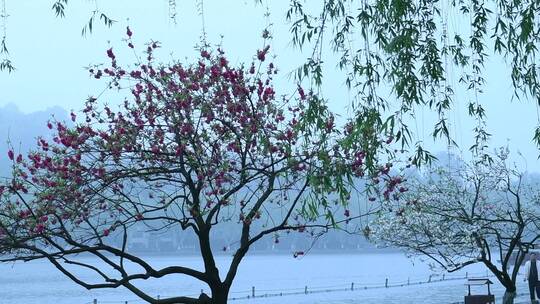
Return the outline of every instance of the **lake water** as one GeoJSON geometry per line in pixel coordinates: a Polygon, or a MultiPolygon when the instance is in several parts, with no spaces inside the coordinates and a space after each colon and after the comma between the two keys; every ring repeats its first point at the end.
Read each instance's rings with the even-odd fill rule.
{"type": "MultiPolygon", "coordinates": [[[[286,303],[311,304],[315,303],[326,304],[347,303],[351,304],[390,303],[438,303],[442,304],[462,301],[465,293],[464,280],[446,281],[421,285],[364,290],[364,286],[384,286],[387,277],[390,285],[409,282],[426,281],[431,274],[434,280],[441,277],[441,272],[432,271],[427,263],[417,260],[412,261],[400,253],[384,253],[380,254],[312,254],[296,259],[289,255],[255,255],[246,257],[240,268],[235,282],[231,290],[231,297],[242,297],[250,294],[253,285],[257,294],[302,291],[307,285],[309,290],[348,288],[354,282],[355,290],[337,292],[237,300],[230,303],[260,303],[269,304],[286,303]]],[[[144,303],[124,288],[88,291],[74,283],[45,261],[36,261],[27,263],[6,264],[0,265],[0,304],[86,304],[97,298],[98,303],[144,303]]],[[[176,276],[171,278],[142,281],[137,284],[147,292],[161,297],[199,294],[202,288],[208,292],[208,288],[189,278],[182,276],[176,276]]],[[[151,256],[146,259],[155,267],[163,267],[173,265],[182,265],[202,269],[200,258],[179,255],[177,256],[151,256]]],[[[481,265],[473,265],[449,276],[465,276],[465,271],[471,276],[486,275],[485,268],[481,265]]],[[[227,256],[221,256],[216,258],[219,269],[226,269],[231,258],[227,256]]],[[[100,282],[91,273],[81,272],[80,277],[88,281],[100,282]]],[[[493,288],[497,298],[501,299],[503,290],[498,283],[493,288]]],[[[518,293],[526,292],[525,284],[520,283],[518,293]]],[[[91,262],[90,258],[84,258],[87,262],[91,262]]]]}

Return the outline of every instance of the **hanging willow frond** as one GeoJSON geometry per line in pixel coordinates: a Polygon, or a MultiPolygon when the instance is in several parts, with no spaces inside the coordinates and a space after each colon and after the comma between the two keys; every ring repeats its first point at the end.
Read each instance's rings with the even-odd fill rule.
{"type": "Polygon", "coordinates": [[[175,25],[177,21],[176,19],[177,15],[177,11],[176,9],[177,7],[176,0],[168,0],[169,13],[169,17],[173,22],[175,25]]]}
{"type": "MultiPolygon", "coordinates": [[[[314,59],[335,55],[339,56],[338,65],[351,92],[353,111],[356,119],[364,117],[373,110],[377,112],[374,136],[384,136],[408,133],[407,121],[415,120],[415,110],[429,110],[440,118],[431,127],[431,135],[453,145],[457,131],[451,129],[458,123],[450,124],[448,112],[469,104],[473,110],[468,113],[476,122],[474,144],[469,150],[480,156],[484,151],[490,137],[483,108],[487,102],[482,94],[486,84],[486,64],[496,58],[504,60],[510,72],[507,76],[511,79],[515,98],[540,101],[540,84],[537,53],[540,42],[540,6],[537,1],[426,0],[422,1],[403,0],[389,1],[366,0],[362,1],[344,0],[322,1],[319,5],[300,0],[291,0],[285,16],[290,23],[291,43],[300,49],[310,49],[314,52],[297,71],[296,78],[312,80],[315,88],[322,86],[324,63],[314,59]],[[464,92],[470,95],[465,102],[460,104],[453,92],[464,92]],[[322,49],[320,42],[324,36],[327,48],[322,49]]],[[[412,132],[412,138],[401,136],[400,141],[405,149],[425,140],[412,132]]],[[[534,141],[540,147],[540,136],[534,136],[534,141]]]]}
{"type": "Polygon", "coordinates": [[[15,68],[11,60],[10,61],[9,53],[7,45],[7,20],[8,16],[6,6],[6,0],[2,0],[2,5],[0,13],[1,22],[2,38],[0,42],[0,71],[8,71],[9,73],[14,72],[15,68]]]}

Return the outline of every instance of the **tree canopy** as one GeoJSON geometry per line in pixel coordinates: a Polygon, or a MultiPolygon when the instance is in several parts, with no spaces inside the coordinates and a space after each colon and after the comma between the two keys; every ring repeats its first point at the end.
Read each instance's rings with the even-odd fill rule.
{"type": "Polygon", "coordinates": [[[408,190],[392,201],[388,201],[384,211],[371,223],[371,239],[380,244],[394,246],[405,249],[412,254],[426,257],[439,266],[450,272],[458,270],[475,263],[482,263],[496,276],[507,292],[504,303],[510,303],[515,293],[519,269],[527,252],[536,247],[540,236],[538,228],[540,224],[538,180],[520,171],[508,162],[508,150],[502,149],[492,156],[493,161],[489,163],[458,163],[448,167],[440,166],[421,175],[409,179],[408,190]]]}

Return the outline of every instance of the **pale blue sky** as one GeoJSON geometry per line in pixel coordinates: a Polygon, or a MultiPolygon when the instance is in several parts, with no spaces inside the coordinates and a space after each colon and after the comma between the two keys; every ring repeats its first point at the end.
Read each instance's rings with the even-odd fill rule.
{"type": "MultiPolygon", "coordinates": [[[[81,30],[95,4],[91,1],[70,1],[65,19],[56,18],[51,10],[52,1],[36,0],[7,0],[8,20],[8,45],[17,69],[13,74],[0,73],[0,105],[13,103],[26,113],[59,106],[69,110],[82,108],[85,97],[101,92],[105,83],[90,78],[83,67],[93,63],[106,62],[105,50],[110,46],[114,46],[120,60],[127,64],[134,61],[133,54],[118,49],[126,50],[121,39],[125,37],[125,27],[129,24],[133,30],[135,42],[140,45],[151,39],[163,42],[162,60],[167,60],[172,56],[178,59],[195,56],[193,48],[199,41],[202,22],[195,5],[196,1],[177,1],[177,25],[169,19],[169,8],[166,0],[130,0],[98,1],[99,8],[118,21],[110,30],[97,23],[94,33],[85,38],[81,37],[81,30]]],[[[505,145],[509,138],[512,151],[519,150],[524,155],[529,169],[539,171],[540,167],[537,158],[539,152],[532,142],[533,129],[538,120],[537,108],[532,101],[510,102],[512,91],[510,79],[502,61],[495,59],[487,64],[485,93],[480,96],[486,106],[488,117],[488,130],[494,134],[492,146],[505,145]]],[[[233,62],[249,62],[257,49],[262,47],[261,31],[265,28],[264,6],[255,5],[253,0],[233,1],[206,0],[204,8],[205,23],[209,43],[221,42],[233,62]]],[[[295,85],[286,74],[303,63],[310,51],[301,52],[292,48],[285,13],[288,0],[269,1],[274,38],[272,48],[277,57],[275,61],[281,71],[278,92],[288,93],[295,89],[295,85]]],[[[323,90],[324,97],[329,99],[331,109],[344,116],[348,115],[347,106],[351,100],[343,81],[342,74],[331,67],[336,58],[325,58],[330,64],[327,68],[323,90]]],[[[467,115],[467,93],[457,91],[455,109],[450,114],[451,131],[464,152],[464,156],[468,155],[467,149],[471,144],[473,123],[467,115]]],[[[443,143],[434,144],[430,137],[434,116],[425,110],[419,112],[411,127],[432,151],[447,150],[443,143]]],[[[113,104],[116,96],[110,93],[107,97],[113,104]]]]}

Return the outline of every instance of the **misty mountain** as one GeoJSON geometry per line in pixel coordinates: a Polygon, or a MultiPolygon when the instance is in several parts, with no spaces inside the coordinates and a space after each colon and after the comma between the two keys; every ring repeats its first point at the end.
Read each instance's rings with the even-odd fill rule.
{"type": "Polygon", "coordinates": [[[41,136],[48,138],[51,134],[46,125],[48,120],[68,121],[68,112],[64,109],[60,107],[55,107],[49,108],[43,111],[39,111],[26,114],[19,110],[17,106],[13,104],[8,104],[0,108],[0,176],[5,176],[9,174],[10,165],[10,161],[7,156],[7,151],[12,147],[16,153],[24,153],[36,147],[36,137],[41,136]]]}

